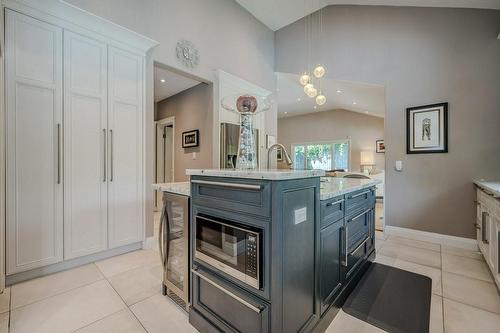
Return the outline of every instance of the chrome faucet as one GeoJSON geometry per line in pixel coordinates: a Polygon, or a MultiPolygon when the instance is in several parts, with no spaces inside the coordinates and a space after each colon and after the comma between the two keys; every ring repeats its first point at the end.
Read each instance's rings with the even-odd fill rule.
{"type": "Polygon", "coordinates": [[[285,161],[287,165],[290,169],[292,169],[293,163],[286,149],[282,144],[278,143],[276,143],[269,147],[268,150],[267,169],[271,168],[270,167],[270,157],[272,150],[279,147],[280,149],[281,147],[284,157],[285,161]]]}

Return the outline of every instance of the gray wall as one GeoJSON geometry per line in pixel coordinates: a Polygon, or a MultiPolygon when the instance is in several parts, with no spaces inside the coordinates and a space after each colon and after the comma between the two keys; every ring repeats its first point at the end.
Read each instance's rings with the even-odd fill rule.
{"type": "MultiPolygon", "coordinates": [[[[278,118],[278,142],[284,144],[288,151],[292,153],[291,145],[295,143],[302,143],[343,139],[351,138],[351,171],[360,171],[360,151],[371,151],[375,152],[375,144],[376,140],[384,138],[384,119],[346,110],[329,110],[331,111],[316,112],[298,116],[278,118]]],[[[380,153],[375,155],[376,169],[385,170],[385,154],[380,153]]]]}
{"type": "MultiPolygon", "coordinates": [[[[471,238],[475,235],[473,225],[475,212],[473,203],[474,193],[471,181],[475,178],[500,179],[500,41],[496,39],[500,29],[500,11],[489,10],[360,6],[330,6],[324,10],[324,33],[321,53],[326,65],[328,76],[332,78],[385,85],[387,114],[385,120],[386,160],[386,223],[390,225],[471,238]],[[406,155],[405,107],[449,101],[449,154],[406,155]],[[403,160],[404,171],[399,173],[394,170],[394,160],[403,160]]],[[[303,20],[277,31],[276,36],[276,71],[301,74],[304,64],[303,43],[304,33],[303,20]]]]}
{"type": "Polygon", "coordinates": [[[173,116],[175,117],[174,138],[174,182],[187,181],[190,179],[185,174],[186,168],[210,168],[212,165],[212,116],[211,108],[212,104],[212,85],[200,84],[196,86],[161,101],[157,103],[156,120],[173,116]],[[199,129],[199,147],[187,148],[182,148],[182,133],[189,130],[199,129]],[[194,151],[197,155],[195,160],[191,157],[194,151]]]}

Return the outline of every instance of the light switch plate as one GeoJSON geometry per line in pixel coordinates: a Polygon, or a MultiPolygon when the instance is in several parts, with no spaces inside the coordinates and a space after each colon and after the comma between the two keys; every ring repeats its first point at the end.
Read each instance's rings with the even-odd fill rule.
{"type": "Polygon", "coordinates": [[[401,172],[403,169],[403,164],[401,160],[397,160],[395,163],[395,170],[399,172],[401,172]]]}

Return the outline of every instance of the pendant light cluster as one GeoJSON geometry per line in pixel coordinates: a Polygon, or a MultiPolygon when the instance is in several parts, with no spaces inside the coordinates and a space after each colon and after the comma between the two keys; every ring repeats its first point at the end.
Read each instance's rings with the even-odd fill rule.
{"type": "MultiPolygon", "coordinates": [[[[310,63],[311,56],[313,45],[317,40],[318,47],[317,54],[321,54],[319,47],[321,45],[322,25],[322,13],[323,9],[321,9],[316,13],[310,14],[305,17],[305,43],[307,47],[306,64],[306,69],[299,79],[300,84],[304,87],[304,93],[310,98],[314,98],[317,105],[321,106],[326,103],[326,97],[322,92],[322,79],[326,72],[325,67],[319,63],[311,70],[310,63]]],[[[304,9],[307,14],[307,4],[308,0],[305,0],[304,5],[305,3],[304,9]]]]}

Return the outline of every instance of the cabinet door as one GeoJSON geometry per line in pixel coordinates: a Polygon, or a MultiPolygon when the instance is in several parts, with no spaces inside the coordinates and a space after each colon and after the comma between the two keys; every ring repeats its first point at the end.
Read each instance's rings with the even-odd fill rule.
{"type": "Polygon", "coordinates": [[[105,156],[107,112],[107,45],[102,43],[68,31],[64,31],[64,104],[65,108],[64,119],[65,128],[64,139],[65,158],[64,168],[65,172],[64,217],[64,259],[69,259],[101,251],[107,249],[107,181],[105,156]]]}
{"type": "Polygon", "coordinates": [[[109,174],[108,215],[109,248],[112,248],[143,240],[143,208],[142,189],[143,158],[142,154],[143,138],[143,58],[139,56],[110,46],[108,52],[109,79],[108,118],[108,145],[109,149],[108,170],[109,174]]]}
{"type": "Polygon", "coordinates": [[[320,271],[319,273],[320,283],[321,314],[325,311],[333,301],[340,290],[342,275],[341,259],[342,253],[342,234],[343,220],[341,220],[333,224],[332,224],[320,231],[320,271]]]}
{"type": "Polygon", "coordinates": [[[6,102],[7,192],[7,235],[6,239],[7,257],[7,273],[11,274],[59,262],[63,256],[63,191],[61,163],[62,159],[62,57],[62,29],[6,9],[6,102]]]}

